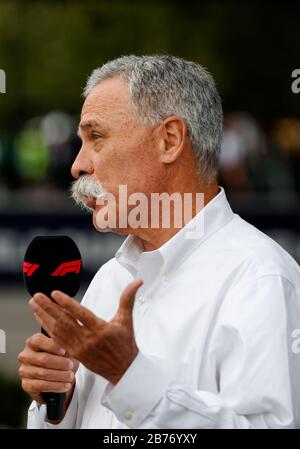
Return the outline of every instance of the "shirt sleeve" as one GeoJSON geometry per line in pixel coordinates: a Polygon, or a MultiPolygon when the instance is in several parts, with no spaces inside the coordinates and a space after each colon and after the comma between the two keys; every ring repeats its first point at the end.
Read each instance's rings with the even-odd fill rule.
{"type": "Polygon", "coordinates": [[[294,411],[299,405],[299,394],[292,396],[299,388],[296,384],[300,374],[299,357],[291,352],[292,342],[290,338],[294,324],[293,319],[300,317],[299,292],[288,280],[279,275],[267,275],[236,286],[225,297],[221,307],[209,342],[210,348],[209,352],[218,386],[217,392],[205,391],[200,384],[195,387],[189,383],[170,381],[162,366],[169,362],[165,360],[153,359],[140,352],[119,382],[114,386],[108,383],[101,400],[103,405],[113,411],[119,421],[131,428],[292,428],[296,425],[294,411]]]}
{"type": "Polygon", "coordinates": [[[52,424],[45,421],[46,415],[46,405],[44,404],[40,405],[35,401],[32,402],[29,408],[28,412],[27,429],[70,429],[75,428],[77,413],[77,409],[78,395],[76,387],[74,389],[73,395],[66,413],[62,421],[58,424],[52,424]]]}

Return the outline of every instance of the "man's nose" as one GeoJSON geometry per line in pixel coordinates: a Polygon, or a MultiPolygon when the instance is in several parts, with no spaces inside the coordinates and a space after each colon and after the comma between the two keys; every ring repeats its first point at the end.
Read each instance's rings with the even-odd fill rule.
{"type": "Polygon", "coordinates": [[[82,148],[81,148],[71,168],[71,173],[74,178],[77,179],[83,174],[93,174],[94,169],[93,168],[92,161],[86,157],[84,153],[82,148]]]}

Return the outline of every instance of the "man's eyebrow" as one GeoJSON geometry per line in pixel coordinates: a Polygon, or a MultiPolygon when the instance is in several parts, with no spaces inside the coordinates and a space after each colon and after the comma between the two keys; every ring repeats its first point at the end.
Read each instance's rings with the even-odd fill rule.
{"type": "Polygon", "coordinates": [[[80,138],[81,134],[80,133],[81,129],[87,129],[95,126],[95,127],[99,126],[102,127],[103,125],[100,121],[96,120],[88,120],[80,122],[77,133],[80,138]]]}

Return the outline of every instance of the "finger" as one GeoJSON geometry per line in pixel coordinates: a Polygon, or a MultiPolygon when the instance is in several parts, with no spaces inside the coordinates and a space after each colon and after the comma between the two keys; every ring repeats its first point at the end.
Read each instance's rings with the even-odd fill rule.
{"type": "Polygon", "coordinates": [[[62,310],[61,309],[58,305],[53,302],[50,298],[45,295],[41,293],[36,293],[33,297],[29,302],[29,306],[33,306],[37,304],[42,308],[50,315],[54,318],[57,319],[61,317],[62,310]]]}
{"type": "Polygon", "coordinates": [[[46,353],[47,352],[36,352],[28,348],[20,353],[18,357],[19,362],[24,364],[29,365],[65,371],[73,370],[74,366],[73,361],[68,358],[64,356],[60,356],[46,353]]]}
{"type": "Polygon", "coordinates": [[[48,335],[52,336],[52,332],[54,328],[56,321],[56,319],[54,318],[47,312],[32,298],[29,303],[33,311],[36,318],[39,323],[47,333],[48,335]]]}
{"type": "Polygon", "coordinates": [[[80,325],[73,318],[70,314],[65,312],[62,308],[56,304],[46,296],[41,294],[36,294],[30,301],[30,306],[34,312],[37,320],[50,337],[54,338],[57,342],[59,344],[67,349],[64,343],[74,343],[74,338],[78,341],[78,334],[82,330],[80,325]]]}
{"type": "Polygon", "coordinates": [[[42,328],[42,322],[36,313],[34,313],[34,316],[36,320],[40,325],[42,328]]]}
{"type": "Polygon", "coordinates": [[[74,319],[79,320],[83,325],[88,326],[92,326],[97,325],[98,327],[101,323],[103,324],[107,324],[106,320],[102,320],[95,315],[89,310],[78,303],[72,298],[60,291],[53,291],[51,295],[55,302],[68,311],[74,319]]]}
{"type": "Polygon", "coordinates": [[[19,369],[19,375],[23,378],[31,379],[42,380],[53,382],[59,382],[66,383],[73,382],[75,376],[73,371],[65,371],[45,368],[22,364],[19,369]]]}
{"type": "Polygon", "coordinates": [[[143,283],[143,281],[139,279],[138,279],[129,284],[125,289],[122,294],[120,300],[119,308],[117,313],[120,318],[124,321],[125,320],[128,324],[133,322],[132,321],[132,314],[134,303],[136,293],[143,283]]]}
{"type": "Polygon", "coordinates": [[[66,392],[72,388],[72,383],[50,382],[45,381],[41,380],[29,379],[22,379],[22,388],[26,391],[32,394],[39,394],[42,392],[51,392],[62,393],[66,392]]]}
{"type": "Polygon", "coordinates": [[[26,344],[32,349],[35,351],[40,351],[50,353],[56,355],[65,355],[66,353],[65,349],[63,348],[59,345],[52,339],[41,333],[38,333],[26,340],[26,344]]]}

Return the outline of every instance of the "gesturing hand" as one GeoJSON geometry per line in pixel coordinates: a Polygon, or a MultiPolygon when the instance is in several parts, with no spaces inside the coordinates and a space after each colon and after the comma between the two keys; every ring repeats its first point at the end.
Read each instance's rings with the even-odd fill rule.
{"type": "Polygon", "coordinates": [[[112,320],[108,322],[99,318],[89,310],[67,295],[59,291],[52,292],[51,296],[55,302],[42,293],[36,293],[29,303],[38,321],[56,343],[65,349],[71,358],[78,360],[90,370],[104,377],[114,385],[118,382],[135,358],[138,352],[133,329],[132,311],[136,292],[143,282],[139,280],[135,280],[127,286],[121,296],[118,310],[112,320]]]}

